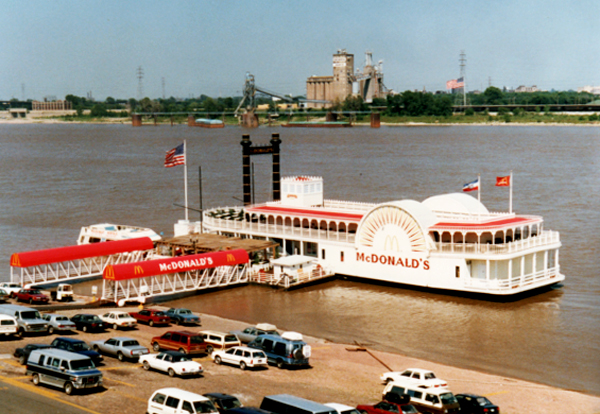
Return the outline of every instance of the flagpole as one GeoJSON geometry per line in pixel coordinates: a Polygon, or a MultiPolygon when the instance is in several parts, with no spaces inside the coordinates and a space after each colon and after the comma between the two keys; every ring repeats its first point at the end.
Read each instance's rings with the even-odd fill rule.
{"type": "MultiPolygon", "coordinates": [[[[481,191],[481,183],[480,174],[478,174],[478,199],[479,203],[481,203],[480,199],[481,191]]],[[[480,220],[480,208],[478,208],[478,220],[480,220]]]]}
{"type": "Polygon", "coordinates": [[[511,169],[510,175],[510,179],[509,204],[509,213],[512,214],[512,201],[513,183],[513,178],[512,171],[511,169]]]}
{"type": "Polygon", "coordinates": [[[184,146],[184,161],[185,159],[184,166],[184,183],[185,189],[184,187],[185,207],[185,220],[188,221],[188,193],[187,189],[188,185],[187,180],[187,151],[186,142],[185,138],[183,142],[184,146]]]}

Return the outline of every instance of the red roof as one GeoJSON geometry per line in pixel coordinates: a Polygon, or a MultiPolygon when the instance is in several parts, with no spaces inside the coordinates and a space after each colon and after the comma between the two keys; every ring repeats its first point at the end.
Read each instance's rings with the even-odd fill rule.
{"type": "Polygon", "coordinates": [[[14,267],[28,267],[94,257],[105,256],[128,252],[153,249],[154,245],[152,240],[147,237],[139,238],[95,243],[41,250],[27,252],[15,253],[11,256],[10,265],[14,267]]]}
{"type": "Polygon", "coordinates": [[[321,218],[339,220],[352,221],[359,222],[365,214],[363,213],[347,213],[335,211],[329,211],[321,209],[298,208],[282,206],[259,206],[257,207],[246,208],[246,211],[253,213],[258,213],[297,216],[304,218],[321,218]]]}
{"type": "Polygon", "coordinates": [[[440,222],[430,227],[430,230],[435,229],[451,229],[466,228],[476,230],[483,230],[496,229],[510,227],[537,222],[541,222],[541,218],[533,217],[512,217],[510,218],[501,218],[484,222],[440,222]]]}
{"type": "Polygon", "coordinates": [[[250,262],[247,251],[243,249],[235,249],[237,250],[215,252],[164,259],[152,260],[140,262],[112,265],[106,267],[103,274],[103,279],[116,280],[124,280],[154,276],[162,274],[176,273],[217,267],[222,266],[231,266],[250,262]]]}

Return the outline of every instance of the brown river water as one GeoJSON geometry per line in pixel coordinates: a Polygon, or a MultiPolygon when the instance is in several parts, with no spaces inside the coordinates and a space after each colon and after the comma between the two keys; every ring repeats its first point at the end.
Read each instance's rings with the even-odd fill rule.
{"type": "MultiPolygon", "coordinates": [[[[563,245],[560,251],[561,271],[567,276],[563,286],[519,301],[500,303],[340,279],[286,293],[255,285],[201,294],[172,302],[202,312],[250,322],[270,322],[284,328],[344,343],[362,342],[373,348],[600,395],[600,154],[600,127],[500,126],[400,127],[329,129],[260,128],[252,131],[238,128],[210,129],[168,126],[134,128],[129,125],[0,125],[0,238],[0,280],[9,280],[9,258],[12,253],[74,244],[81,226],[104,222],[145,226],[171,236],[174,222],[184,217],[183,210],[173,204],[183,204],[183,167],[163,169],[164,153],[186,139],[188,144],[189,206],[198,208],[198,167],[202,166],[204,207],[239,205],[242,194],[241,136],[249,132],[252,142],[265,145],[275,131],[282,138],[281,175],[309,174],[324,177],[326,199],[378,202],[410,198],[421,201],[432,195],[461,191],[462,185],[481,176],[481,199],[490,211],[508,211],[508,189],[494,187],[495,176],[514,174],[513,208],[517,213],[543,215],[546,228],[560,232],[563,245]]],[[[254,157],[257,203],[270,199],[271,156],[254,157]]]]}

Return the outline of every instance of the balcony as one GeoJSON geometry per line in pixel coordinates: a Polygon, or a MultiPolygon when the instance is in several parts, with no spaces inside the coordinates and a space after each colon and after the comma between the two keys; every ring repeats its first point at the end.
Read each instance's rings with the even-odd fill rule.
{"type": "Polygon", "coordinates": [[[550,245],[560,243],[560,236],[558,232],[554,231],[544,231],[539,235],[512,242],[501,244],[456,243],[435,243],[438,252],[474,256],[474,255],[507,254],[515,253],[550,245]]]}

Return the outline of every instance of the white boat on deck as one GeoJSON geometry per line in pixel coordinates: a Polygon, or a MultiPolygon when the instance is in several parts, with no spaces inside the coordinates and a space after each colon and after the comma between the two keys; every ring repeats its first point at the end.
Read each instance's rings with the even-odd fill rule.
{"type": "Polygon", "coordinates": [[[84,227],[81,228],[79,236],[77,240],[77,245],[108,241],[112,241],[130,239],[144,237],[148,237],[154,241],[161,240],[161,236],[149,228],[135,227],[137,226],[121,225],[104,223],[102,224],[96,224],[84,227]]]}
{"type": "MultiPolygon", "coordinates": [[[[324,200],[322,177],[283,177],[280,201],[242,207],[214,208],[203,212],[203,231],[235,237],[273,240],[279,243],[284,254],[313,257],[321,265],[340,275],[435,289],[508,296],[559,283],[566,278],[560,273],[559,258],[560,238],[558,232],[545,229],[542,217],[538,216],[491,212],[475,198],[462,192],[435,196],[420,202],[412,200],[397,200],[379,204],[324,200]]],[[[175,232],[199,231],[199,223],[178,223],[175,232]]]]}

